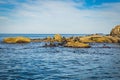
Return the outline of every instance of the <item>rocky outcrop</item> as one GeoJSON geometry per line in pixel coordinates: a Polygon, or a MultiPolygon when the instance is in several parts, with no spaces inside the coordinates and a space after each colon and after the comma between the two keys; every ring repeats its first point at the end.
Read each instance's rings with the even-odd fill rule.
{"type": "Polygon", "coordinates": [[[104,36],[106,35],[102,36],[104,35],[94,34],[86,36],[82,36],[72,37],[66,37],[68,38],[63,37],[59,34],[55,34],[57,35],[54,35],[53,39],[52,37],[48,37],[43,39],[33,39],[30,41],[35,42],[54,42],[52,43],[57,42],[58,42],[62,44],[63,45],[67,43],[68,42],[75,42],[88,43],[116,43],[120,42],[120,38],[119,37],[109,36],[110,35],[104,36]]]}
{"type": "Polygon", "coordinates": [[[64,41],[64,38],[59,34],[55,34],[54,37],[51,37],[49,36],[45,38],[41,39],[40,38],[36,39],[31,39],[32,42],[60,42],[64,41]]]}
{"type": "Polygon", "coordinates": [[[67,37],[63,37],[59,34],[55,34],[54,37],[49,37],[49,36],[45,38],[41,39],[40,38],[38,39],[31,39],[24,37],[15,37],[5,38],[3,41],[6,43],[22,43],[37,42],[42,42],[51,43],[49,44],[45,44],[44,47],[53,47],[62,46],[66,47],[81,48],[89,48],[90,46],[91,45],[85,43],[119,43],[120,41],[120,25],[119,25],[117,26],[113,29],[112,30],[110,34],[111,35],[103,35],[95,34],[84,36],[69,37],[65,38],[67,37]]]}
{"type": "Polygon", "coordinates": [[[65,45],[65,47],[69,47],[78,48],[90,48],[90,45],[88,44],[83,43],[79,42],[67,42],[65,45]]]}
{"type": "Polygon", "coordinates": [[[111,36],[118,37],[120,38],[120,25],[116,25],[118,26],[114,26],[116,27],[112,29],[110,33],[111,36]]]}
{"type": "Polygon", "coordinates": [[[97,43],[118,43],[120,40],[120,38],[116,37],[109,36],[95,35],[90,35],[92,36],[88,36],[82,37],[81,36],[80,41],[86,43],[94,43],[92,42],[97,43]]]}
{"type": "Polygon", "coordinates": [[[11,37],[3,39],[3,42],[8,43],[27,43],[31,42],[31,39],[30,38],[22,37],[11,37]]]}
{"type": "Polygon", "coordinates": [[[62,40],[62,36],[59,34],[55,34],[54,36],[54,40],[58,42],[61,42],[62,40]]]}

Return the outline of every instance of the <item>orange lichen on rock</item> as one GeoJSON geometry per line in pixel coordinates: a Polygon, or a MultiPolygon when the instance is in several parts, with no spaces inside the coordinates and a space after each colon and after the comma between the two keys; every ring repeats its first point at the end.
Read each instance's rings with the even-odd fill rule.
{"type": "Polygon", "coordinates": [[[54,40],[60,42],[62,41],[62,36],[59,34],[55,34],[54,36],[54,40]]]}
{"type": "Polygon", "coordinates": [[[90,46],[91,45],[79,42],[67,42],[65,46],[65,47],[69,47],[78,48],[89,48],[90,46]]]}
{"type": "Polygon", "coordinates": [[[107,39],[108,37],[112,44],[113,43],[119,43],[120,42],[120,38],[119,37],[107,36],[106,35],[107,39]]]}
{"type": "Polygon", "coordinates": [[[3,38],[3,42],[8,43],[27,43],[31,42],[31,39],[30,38],[22,37],[9,37],[4,39],[3,38]]]}
{"type": "Polygon", "coordinates": [[[81,37],[80,40],[82,42],[89,43],[93,42],[100,43],[105,43],[103,42],[108,43],[118,43],[120,40],[120,38],[116,37],[108,36],[96,35],[93,35],[89,36],[81,37]]]}
{"type": "Polygon", "coordinates": [[[115,37],[115,36],[120,38],[120,25],[115,26],[112,30],[111,29],[110,35],[115,37]]]}

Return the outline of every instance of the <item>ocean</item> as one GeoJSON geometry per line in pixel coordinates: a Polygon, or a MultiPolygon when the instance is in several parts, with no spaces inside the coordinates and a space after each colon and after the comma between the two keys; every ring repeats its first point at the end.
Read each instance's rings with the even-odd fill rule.
{"type": "MultiPolygon", "coordinates": [[[[106,43],[107,46],[110,46],[110,48],[103,48],[103,43],[97,43],[89,44],[93,47],[89,48],[76,48],[56,47],[42,47],[44,44],[44,42],[36,42],[17,44],[7,44],[2,42],[2,40],[6,37],[24,36],[27,37],[34,39],[39,38],[45,38],[48,36],[52,37],[55,35],[53,34],[0,34],[0,80],[120,80],[120,44],[118,43],[106,43]]],[[[62,36],[68,37],[77,36],[84,36],[87,34],[62,34],[62,36]]]]}

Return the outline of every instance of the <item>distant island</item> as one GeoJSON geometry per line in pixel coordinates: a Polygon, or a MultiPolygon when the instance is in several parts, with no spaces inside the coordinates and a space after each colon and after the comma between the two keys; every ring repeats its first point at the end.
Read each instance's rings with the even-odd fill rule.
{"type": "Polygon", "coordinates": [[[51,37],[47,36],[46,38],[40,39],[32,39],[25,37],[8,37],[4,39],[3,40],[4,43],[23,43],[38,42],[46,42],[46,44],[42,47],[54,47],[61,46],[66,47],[81,48],[88,48],[92,47],[88,44],[91,43],[119,43],[120,41],[120,25],[115,26],[111,31],[110,34],[107,35],[95,34],[84,36],[71,37],[67,37],[67,38],[62,36],[59,34],[55,34],[54,37],[51,37]]]}

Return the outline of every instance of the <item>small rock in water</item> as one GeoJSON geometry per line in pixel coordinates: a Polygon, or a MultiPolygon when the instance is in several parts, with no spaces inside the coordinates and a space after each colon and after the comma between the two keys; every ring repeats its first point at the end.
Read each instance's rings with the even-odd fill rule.
{"type": "Polygon", "coordinates": [[[10,38],[5,38],[3,41],[3,42],[8,43],[30,43],[31,41],[31,39],[26,37],[8,37],[10,38]]]}

